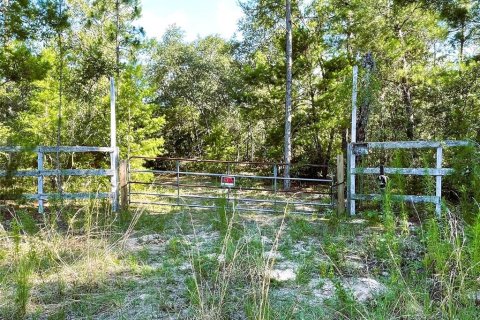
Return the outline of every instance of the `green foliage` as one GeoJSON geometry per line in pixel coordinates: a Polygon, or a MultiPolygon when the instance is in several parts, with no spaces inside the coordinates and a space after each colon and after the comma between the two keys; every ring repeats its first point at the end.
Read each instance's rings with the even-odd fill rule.
{"type": "Polygon", "coordinates": [[[342,240],[344,239],[339,239],[328,237],[324,240],[324,251],[328,256],[331,261],[339,268],[343,267],[345,263],[346,245],[346,243],[342,240]]]}
{"type": "Polygon", "coordinates": [[[196,276],[198,277],[198,281],[201,281],[203,279],[214,279],[217,272],[219,263],[216,256],[197,255],[193,259],[193,267],[195,271],[196,276]]]}
{"type": "Polygon", "coordinates": [[[274,318],[273,315],[274,311],[269,303],[259,305],[258,301],[254,301],[255,298],[251,297],[251,298],[247,299],[244,305],[245,314],[246,314],[248,320],[269,320],[274,318]]]}
{"type": "Polygon", "coordinates": [[[193,277],[188,277],[185,281],[186,286],[188,295],[189,301],[193,306],[200,306],[201,298],[199,289],[198,284],[195,278],[193,277]]]}
{"type": "MultiPolygon", "coordinates": [[[[123,159],[130,155],[196,157],[223,159],[282,161],[285,83],[285,11],[282,2],[271,0],[241,0],[245,16],[240,23],[241,39],[226,40],[214,35],[188,42],[180,28],[170,27],[161,39],[145,39],[135,21],[140,17],[139,0],[62,1],[9,0],[0,5],[0,145],[56,145],[59,126],[61,145],[109,145],[109,76],[116,76],[118,141],[123,159]]],[[[292,1],[294,45],[293,52],[293,159],[303,163],[330,164],[335,154],[345,148],[345,130],[349,128],[351,101],[351,73],[357,57],[370,52],[376,63],[368,82],[365,67],[360,67],[358,106],[368,108],[368,141],[470,139],[474,144],[480,141],[480,61],[475,45],[480,32],[478,0],[452,1],[322,0],[292,1]]],[[[288,236],[280,245],[287,257],[290,245],[314,237],[323,240],[321,249],[332,261],[318,264],[309,256],[302,258],[296,285],[306,285],[315,274],[334,280],[337,294],[333,307],[336,317],[385,319],[411,316],[454,319],[473,318],[477,315],[468,295],[477,291],[480,268],[480,160],[477,146],[445,153],[445,164],[455,169],[455,175],[445,178],[444,193],[449,210],[420,226],[421,247],[412,258],[408,252],[409,231],[409,206],[393,204],[391,194],[433,193],[433,179],[426,179],[420,184],[409,184],[413,179],[396,174],[392,175],[382,200],[381,217],[374,211],[366,213],[382,225],[382,233],[372,238],[368,255],[376,272],[388,268],[389,292],[362,309],[337,279],[351,246],[339,233],[345,226],[332,216],[327,229],[308,219],[288,217],[288,236]]],[[[219,209],[209,213],[212,228],[222,235],[213,257],[200,252],[191,260],[195,275],[185,281],[191,306],[214,305],[206,291],[222,287],[214,279],[233,269],[226,286],[235,283],[235,290],[247,293],[242,301],[248,319],[287,318],[292,313],[306,319],[295,303],[289,313],[272,306],[267,292],[245,285],[245,278],[257,283],[265,267],[263,243],[258,239],[242,242],[245,229],[234,218],[233,206],[224,198],[215,203],[219,209]]],[[[13,243],[11,255],[0,249],[0,261],[13,260],[10,266],[1,265],[3,286],[4,270],[12,270],[15,290],[11,290],[18,319],[27,314],[34,273],[76,263],[80,255],[77,251],[31,250],[23,239],[40,231],[34,218],[24,209],[16,211],[8,226],[13,243]]],[[[61,217],[68,222],[69,231],[96,237],[98,232],[113,222],[126,231],[133,218],[123,211],[118,218],[102,214],[104,207],[90,204],[79,211],[63,212],[61,217]]],[[[1,192],[16,194],[34,190],[34,182],[17,183],[8,173],[23,167],[36,167],[35,157],[27,151],[27,155],[0,155],[0,170],[7,170],[7,178],[1,180],[1,192]]],[[[169,225],[166,216],[143,214],[133,228],[145,234],[164,232],[169,225]]],[[[109,157],[82,155],[61,158],[62,168],[105,167],[109,157]]],[[[145,265],[154,257],[145,249],[124,258],[137,277],[156,275],[145,265]]],[[[89,307],[104,308],[88,283],[81,301],[73,305],[90,317],[96,317],[89,307]]],[[[431,167],[431,154],[415,162],[404,151],[388,156],[395,167],[417,166],[431,167]]],[[[166,246],[167,258],[178,262],[187,246],[177,235],[166,246]]],[[[59,228],[57,217],[50,214],[46,227],[59,228]]],[[[70,316],[68,305],[63,306],[54,317],[70,316]]],[[[420,218],[431,216],[432,206],[425,211],[417,208],[420,218]]],[[[133,169],[146,165],[142,159],[130,162],[133,169]]],[[[56,161],[50,156],[45,159],[46,167],[52,168],[56,161]]],[[[62,207],[61,201],[49,201],[52,210],[62,207]]],[[[46,179],[49,189],[57,189],[55,179],[46,179]]],[[[79,182],[68,181],[65,187],[82,186],[79,182]]],[[[93,260],[96,255],[89,251],[81,255],[93,260]]],[[[182,216],[182,229],[192,228],[182,216]]],[[[116,307],[118,297],[108,296],[116,307]]],[[[316,178],[322,172],[309,172],[316,178]]],[[[108,181],[97,184],[108,187],[108,181]]]]}
{"type": "Polygon", "coordinates": [[[440,307],[442,314],[449,318],[459,318],[461,313],[466,315],[471,314],[471,307],[475,301],[472,297],[472,292],[476,292],[478,285],[475,280],[478,274],[478,218],[472,226],[465,226],[463,221],[456,215],[448,212],[440,218],[429,220],[426,226],[424,239],[425,247],[425,254],[424,263],[432,279],[431,295],[434,300],[441,301],[440,307]],[[459,304],[465,305],[459,309],[459,304]]]}
{"type": "Polygon", "coordinates": [[[13,222],[19,226],[17,227],[25,233],[32,234],[36,233],[39,229],[35,220],[32,216],[32,213],[27,211],[19,210],[20,211],[16,211],[15,222],[13,222]]]}
{"type": "Polygon", "coordinates": [[[424,263],[425,263],[427,267],[433,268],[434,272],[443,273],[448,267],[448,260],[450,259],[453,248],[451,243],[446,239],[444,238],[445,232],[442,228],[438,221],[434,217],[427,222],[426,227],[425,239],[427,252],[424,263]]]}
{"type": "MultiPolygon", "coordinates": [[[[120,1],[47,1],[13,0],[1,5],[5,16],[0,23],[0,144],[57,144],[56,131],[60,125],[60,143],[66,145],[108,145],[109,76],[115,75],[117,87],[118,140],[122,159],[129,155],[196,157],[221,159],[281,161],[285,86],[284,6],[274,1],[245,0],[240,2],[245,16],[239,24],[243,39],[228,41],[216,36],[209,36],[189,42],[179,27],[170,27],[161,39],[146,39],[136,22],[140,15],[140,2],[136,0],[120,1]],[[59,107],[63,118],[58,120],[59,107]]],[[[376,64],[368,78],[365,67],[360,67],[358,106],[368,109],[367,140],[466,139],[479,140],[478,120],[480,113],[478,76],[480,65],[471,47],[480,29],[475,19],[480,6],[472,0],[455,3],[421,1],[419,6],[413,1],[354,1],[346,7],[341,0],[327,1],[292,1],[293,37],[293,159],[301,163],[331,164],[333,157],[346,146],[345,130],[349,128],[352,65],[361,63],[355,58],[370,53],[376,64]]],[[[451,189],[463,199],[479,188],[475,184],[451,183],[451,189]]],[[[464,176],[460,179],[473,181],[478,175],[474,166],[478,161],[471,153],[472,166],[458,164],[464,176]]],[[[108,161],[106,157],[92,160],[96,168],[108,161]]],[[[135,169],[145,165],[142,160],[133,160],[130,165],[135,169]]],[[[83,155],[76,155],[78,165],[90,162],[83,155]]],[[[407,219],[406,208],[402,205],[400,212],[405,227],[407,219]]],[[[396,181],[394,189],[406,191],[406,184],[396,181]]],[[[310,176],[318,176],[322,172],[310,172],[310,176]]]]}
{"type": "Polygon", "coordinates": [[[135,225],[135,229],[137,230],[141,230],[145,232],[149,232],[160,233],[165,229],[165,225],[167,221],[168,217],[164,215],[158,214],[142,214],[135,225]]]}
{"type": "Polygon", "coordinates": [[[214,229],[219,231],[223,236],[227,235],[231,236],[237,240],[239,235],[240,230],[238,225],[232,220],[235,215],[235,204],[227,199],[225,195],[215,200],[215,204],[216,208],[215,211],[212,211],[212,218],[211,222],[214,229]]]}
{"type": "Polygon", "coordinates": [[[32,287],[30,279],[32,273],[34,269],[35,263],[35,255],[33,251],[29,251],[28,254],[23,255],[19,259],[17,268],[15,274],[15,315],[17,319],[22,319],[26,316],[28,304],[30,300],[30,294],[32,287]]]}
{"type": "Polygon", "coordinates": [[[345,289],[340,281],[334,280],[333,282],[335,289],[335,298],[334,302],[337,303],[335,307],[341,310],[343,315],[347,318],[355,318],[359,316],[357,307],[357,303],[354,298],[351,292],[345,289]]]}
{"type": "Polygon", "coordinates": [[[174,27],[167,30],[161,41],[153,47],[153,62],[149,67],[151,71],[151,81],[156,84],[155,89],[156,94],[153,98],[159,106],[158,112],[167,119],[164,129],[162,133],[166,140],[167,152],[172,156],[188,157],[199,156],[208,158],[223,159],[232,158],[236,152],[234,143],[241,125],[238,111],[235,107],[232,93],[235,88],[236,77],[231,45],[218,37],[211,36],[193,43],[184,43],[182,31],[174,27]]]}
{"type": "Polygon", "coordinates": [[[34,55],[28,47],[24,43],[16,41],[5,47],[0,60],[0,68],[1,72],[0,76],[6,79],[6,81],[17,82],[31,82],[43,79],[51,66],[47,61],[43,60],[41,55],[34,55]]]}
{"type": "Polygon", "coordinates": [[[480,274],[480,208],[475,220],[468,230],[468,234],[472,245],[469,246],[471,261],[472,268],[474,273],[480,274]]]}
{"type": "Polygon", "coordinates": [[[300,266],[297,271],[295,280],[298,284],[303,285],[308,284],[312,278],[312,276],[316,270],[316,265],[313,259],[313,255],[307,255],[300,266]]]}
{"type": "Polygon", "coordinates": [[[454,152],[452,156],[453,160],[452,165],[455,171],[452,176],[447,177],[447,182],[456,192],[456,197],[459,201],[460,209],[463,215],[463,218],[470,222],[472,222],[475,218],[479,208],[480,198],[480,155],[478,145],[474,145],[456,150],[454,152]]]}
{"type": "Polygon", "coordinates": [[[186,244],[181,238],[175,237],[171,239],[170,239],[166,247],[166,250],[167,254],[173,257],[177,257],[181,255],[185,250],[186,248],[186,244]]]}
{"type": "Polygon", "coordinates": [[[319,229],[317,225],[307,219],[303,217],[296,217],[292,215],[288,219],[289,228],[288,233],[292,239],[292,240],[296,241],[304,239],[308,237],[311,237],[319,234],[319,229]]]}

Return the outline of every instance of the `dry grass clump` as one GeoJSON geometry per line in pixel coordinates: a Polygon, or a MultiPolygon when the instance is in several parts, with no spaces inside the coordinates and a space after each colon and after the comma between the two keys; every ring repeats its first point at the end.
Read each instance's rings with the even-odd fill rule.
{"type": "MultiPolygon", "coordinates": [[[[100,214],[101,208],[93,206],[95,211],[89,210],[92,206],[87,206],[74,213],[66,230],[62,230],[58,226],[50,224],[39,224],[33,225],[29,219],[23,219],[21,214],[11,210],[13,219],[9,221],[10,227],[9,232],[2,227],[0,232],[0,292],[3,297],[0,301],[0,318],[11,319],[21,319],[36,314],[48,314],[71,303],[75,303],[78,295],[93,291],[107,283],[111,276],[125,271],[129,268],[121,261],[122,251],[122,239],[128,238],[134,227],[130,226],[123,233],[115,229],[113,223],[100,214]],[[80,228],[74,223],[76,219],[82,222],[80,228]],[[48,310],[42,310],[48,305],[48,310]]],[[[131,224],[138,221],[139,211],[132,218],[131,224]]]]}

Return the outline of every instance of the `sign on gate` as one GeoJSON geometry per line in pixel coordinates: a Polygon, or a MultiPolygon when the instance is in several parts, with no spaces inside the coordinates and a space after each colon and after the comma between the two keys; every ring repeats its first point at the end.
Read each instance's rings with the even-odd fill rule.
{"type": "Polygon", "coordinates": [[[221,179],[221,186],[224,187],[234,187],[235,185],[235,177],[231,176],[222,176],[221,179]]]}

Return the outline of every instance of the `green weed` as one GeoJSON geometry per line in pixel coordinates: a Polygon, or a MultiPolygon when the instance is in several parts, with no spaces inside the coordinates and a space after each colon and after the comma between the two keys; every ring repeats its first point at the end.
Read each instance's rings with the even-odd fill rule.
{"type": "Polygon", "coordinates": [[[31,279],[30,279],[34,269],[35,263],[35,255],[33,251],[29,251],[28,254],[21,256],[19,259],[16,272],[15,273],[15,296],[14,300],[15,306],[15,316],[19,319],[23,319],[27,313],[27,309],[30,298],[30,293],[32,288],[31,279]]]}

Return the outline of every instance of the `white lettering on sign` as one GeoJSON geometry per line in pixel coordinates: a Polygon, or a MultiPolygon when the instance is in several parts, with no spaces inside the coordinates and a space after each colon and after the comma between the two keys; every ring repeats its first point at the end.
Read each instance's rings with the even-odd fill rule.
{"type": "Polygon", "coordinates": [[[221,179],[221,186],[224,187],[234,187],[235,185],[235,177],[229,176],[222,176],[221,179]]]}

